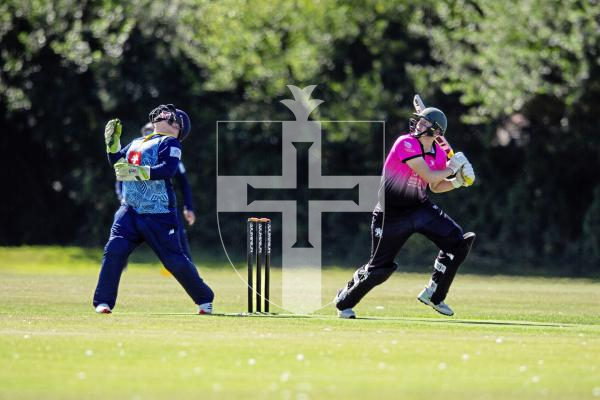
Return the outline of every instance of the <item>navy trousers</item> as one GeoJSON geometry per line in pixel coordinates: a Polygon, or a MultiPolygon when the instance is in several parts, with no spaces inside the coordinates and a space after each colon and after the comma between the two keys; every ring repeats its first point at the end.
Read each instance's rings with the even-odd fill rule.
{"type": "Polygon", "coordinates": [[[189,260],[193,262],[187,234],[185,227],[186,221],[182,212],[178,210],[178,220],[179,234],[181,245],[185,255],[189,258],[189,260]]]}
{"type": "Polygon", "coordinates": [[[120,278],[123,270],[127,264],[128,257],[135,248],[144,241],[149,245],[169,272],[173,275],[196,304],[208,303],[213,301],[214,293],[202,279],[194,265],[183,250],[179,234],[180,225],[175,212],[162,214],[139,214],[127,206],[121,206],[116,213],[108,241],[105,247],[100,274],[93,301],[94,307],[105,302],[111,309],[115,306],[120,278]]]}

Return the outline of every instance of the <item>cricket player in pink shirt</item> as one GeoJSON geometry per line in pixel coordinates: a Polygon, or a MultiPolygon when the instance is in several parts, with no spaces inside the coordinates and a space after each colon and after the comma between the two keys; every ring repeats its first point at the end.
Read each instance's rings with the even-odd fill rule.
{"type": "Polygon", "coordinates": [[[371,231],[372,241],[370,261],[356,270],[352,278],[336,295],[335,301],[339,317],[344,318],[356,318],[353,308],[371,289],[387,280],[397,268],[394,259],[408,238],[414,233],[420,233],[437,245],[440,250],[433,264],[434,270],[431,280],[418,296],[418,300],[444,315],[451,316],[455,313],[444,301],[458,269],[468,254],[475,238],[474,232],[463,233],[462,228],[437,206],[428,199],[427,190],[437,193],[447,192],[473,183],[475,175],[471,164],[463,153],[457,153],[448,160],[446,152],[434,139],[438,136],[444,136],[447,126],[447,119],[443,112],[437,108],[429,107],[416,114],[411,123],[410,133],[398,137],[385,161],[378,204],[373,213],[371,231]]]}

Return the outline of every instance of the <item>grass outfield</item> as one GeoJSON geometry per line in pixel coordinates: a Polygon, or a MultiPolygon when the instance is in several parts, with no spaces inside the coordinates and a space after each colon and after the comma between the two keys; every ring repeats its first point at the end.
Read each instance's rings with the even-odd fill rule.
{"type": "MultiPolygon", "coordinates": [[[[21,247],[0,250],[0,399],[146,399],[267,398],[288,399],[337,398],[450,399],[600,399],[600,282],[591,280],[498,277],[458,275],[448,300],[457,313],[453,318],[442,317],[415,299],[429,275],[398,273],[374,291],[355,309],[360,319],[342,320],[335,318],[332,304],[311,316],[240,317],[236,316],[196,316],[194,306],[172,277],[162,276],[159,264],[131,264],[123,276],[117,308],[113,315],[96,315],[90,304],[98,273],[100,252],[96,250],[21,247]]],[[[201,265],[201,273],[216,292],[215,309],[223,313],[236,313],[245,310],[245,285],[229,265],[201,265]]],[[[350,270],[326,269],[323,274],[324,305],[350,276],[350,270]]],[[[277,285],[280,271],[274,269],[272,290],[275,303],[281,296],[277,285]]]]}

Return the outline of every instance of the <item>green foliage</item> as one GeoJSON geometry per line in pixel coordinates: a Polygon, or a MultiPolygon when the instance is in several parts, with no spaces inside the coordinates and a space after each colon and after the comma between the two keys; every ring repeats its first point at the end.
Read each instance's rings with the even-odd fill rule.
{"type": "MultiPolygon", "coordinates": [[[[473,188],[434,198],[463,226],[479,233],[475,253],[485,260],[517,259],[537,265],[540,258],[558,264],[578,265],[596,255],[594,215],[598,196],[592,192],[600,162],[600,144],[590,139],[600,130],[596,105],[600,103],[600,4],[591,0],[522,0],[511,3],[488,0],[418,1],[316,1],[176,0],[165,4],[154,2],[7,0],[0,5],[0,120],[11,134],[3,138],[3,148],[18,149],[5,155],[9,175],[21,178],[6,195],[0,244],[63,243],[102,244],[117,202],[111,190],[114,178],[102,151],[102,131],[106,121],[119,117],[123,122],[123,144],[137,135],[148,111],[159,103],[173,102],[192,115],[193,135],[184,145],[184,157],[194,189],[197,208],[206,225],[215,226],[215,152],[214,133],[216,120],[287,120],[294,117],[279,100],[291,97],[287,85],[317,85],[312,98],[325,100],[309,117],[315,120],[371,120],[386,121],[388,150],[397,134],[406,129],[414,91],[422,94],[426,102],[444,110],[449,119],[448,137],[454,147],[467,152],[479,176],[473,188]]],[[[345,151],[328,153],[323,167],[334,172],[342,164],[354,172],[380,170],[382,160],[364,156],[379,153],[381,145],[368,132],[339,124],[326,129],[327,140],[345,151]]],[[[348,264],[357,264],[359,250],[344,249],[349,242],[359,248],[364,239],[352,234],[370,223],[332,215],[324,222],[339,229],[331,255],[346,254],[348,264]]],[[[192,228],[189,235],[199,244],[215,249],[221,244],[212,229],[192,228]]],[[[246,142],[276,144],[268,131],[251,131],[246,142]]],[[[422,263],[423,251],[407,252],[407,263],[422,263]]],[[[245,161],[239,170],[251,170],[256,167],[245,161]]]]}
{"type": "MultiPolygon", "coordinates": [[[[435,68],[427,75],[447,93],[460,93],[463,104],[473,106],[468,121],[477,121],[509,115],[520,110],[535,94],[563,98],[567,105],[577,100],[590,74],[590,69],[599,62],[596,57],[588,57],[598,49],[599,43],[597,33],[600,29],[600,5],[595,1],[522,0],[510,3],[487,0],[476,1],[457,0],[450,2],[436,2],[434,13],[417,15],[427,23],[415,26],[418,32],[429,37],[434,58],[442,63],[445,68],[435,68]]],[[[417,73],[426,72],[418,68],[417,73]]]]}

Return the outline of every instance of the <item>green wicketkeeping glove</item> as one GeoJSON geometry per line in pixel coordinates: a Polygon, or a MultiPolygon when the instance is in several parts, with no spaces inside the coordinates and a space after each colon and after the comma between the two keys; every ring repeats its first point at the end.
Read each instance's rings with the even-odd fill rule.
{"type": "Polygon", "coordinates": [[[122,130],[122,126],[119,119],[113,119],[108,122],[105,128],[105,132],[104,133],[107,153],[116,153],[121,149],[120,138],[122,130]]]}
{"type": "Polygon", "coordinates": [[[133,180],[141,181],[150,179],[150,166],[140,166],[127,163],[123,161],[124,162],[117,162],[114,166],[117,181],[135,181],[133,180]]]}

